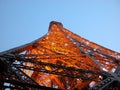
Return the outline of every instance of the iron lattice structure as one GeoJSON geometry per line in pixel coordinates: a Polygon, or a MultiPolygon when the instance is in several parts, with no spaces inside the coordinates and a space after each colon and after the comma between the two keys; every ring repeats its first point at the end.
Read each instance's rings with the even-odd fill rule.
{"type": "Polygon", "coordinates": [[[81,37],[64,28],[62,24],[58,22],[53,22],[50,23],[50,24],[48,33],[42,37],[32,42],[25,45],[8,50],[0,53],[0,85],[1,89],[10,88],[11,90],[15,89],[20,90],[24,89],[27,90],[51,90],[49,89],[56,90],[60,89],[65,90],[105,90],[103,89],[117,90],[120,88],[119,83],[120,85],[120,76],[119,78],[120,72],[120,53],[118,53],[109,49],[103,47],[81,37]]]}

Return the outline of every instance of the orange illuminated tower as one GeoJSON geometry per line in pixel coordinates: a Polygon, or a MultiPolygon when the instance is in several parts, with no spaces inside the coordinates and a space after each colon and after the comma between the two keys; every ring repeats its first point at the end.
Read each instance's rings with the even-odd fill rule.
{"type": "Polygon", "coordinates": [[[67,90],[75,90],[73,89],[82,90],[91,90],[108,89],[113,88],[111,89],[116,89],[120,88],[119,84],[120,80],[119,74],[120,74],[119,64],[120,58],[120,53],[111,50],[101,46],[83,38],[64,28],[62,24],[58,22],[52,21],[50,24],[48,33],[42,37],[32,42],[25,45],[8,50],[0,53],[0,62],[3,63],[1,67],[2,68],[7,67],[2,71],[1,76],[2,76],[6,77],[4,79],[0,79],[2,83],[0,86],[5,89],[5,82],[9,83],[10,84],[6,87],[12,88],[34,90],[58,89],[67,90]]]}

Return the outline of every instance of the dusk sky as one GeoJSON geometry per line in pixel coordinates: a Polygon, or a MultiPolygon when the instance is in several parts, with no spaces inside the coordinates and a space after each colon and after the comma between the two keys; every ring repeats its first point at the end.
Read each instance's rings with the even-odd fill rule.
{"type": "Polygon", "coordinates": [[[41,37],[48,32],[49,23],[52,21],[57,21],[62,23],[64,27],[75,33],[80,36],[85,38],[98,44],[115,51],[120,52],[120,0],[0,0],[0,52],[22,45],[26,44],[41,37]]]}

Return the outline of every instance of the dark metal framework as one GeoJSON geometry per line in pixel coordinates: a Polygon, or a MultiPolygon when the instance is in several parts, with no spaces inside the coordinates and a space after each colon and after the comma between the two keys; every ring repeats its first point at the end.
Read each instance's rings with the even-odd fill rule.
{"type": "MultiPolygon", "coordinates": [[[[54,90],[63,89],[61,88],[51,84],[51,87],[46,87],[48,86],[41,85],[33,78],[24,71],[24,70],[34,72],[41,72],[59,76],[63,77],[74,78],[81,80],[82,80],[83,83],[87,81],[89,81],[89,84],[87,84],[87,86],[80,88],[79,88],[72,86],[70,86],[75,88],[70,88],[66,84],[66,89],[73,90],[71,89],[95,90],[107,90],[105,89],[112,90],[119,90],[120,88],[120,54],[116,52],[113,52],[116,54],[111,53],[111,50],[107,50],[104,48],[85,40],[86,39],[81,38],[81,39],[77,36],[65,32],[69,32],[68,31],[62,27],[60,23],[56,22],[52,22],[50,25],[50,28],[53,28],[55,24],[56,25],[58,29],[59,28],[63,30],[67,37],[68,38],[74,43],[74,47],[75,45],[81,51],[81,55],[78,57],[81,57],[81,59],[90,60],[96,64],[93,64],[98,66],[92,66],[92,64],[85,62],[81,61],[81,60],[76,62],[80,62],[79,67],[81,64],[81,67],[79,68],[73,66],[63,65],[60,63],[53,63],[40,61],[40,60],[44,59],[58,59],[60,60],[65,58],[65,59],[69,60],[69,58],[74,60],[75,59],[74,56],[70,56],[62,53],[62,54],[55,51],[53,52],[56,54],[34,54],[28,53],[31,48],[36,48],[36,42],[40,40],[39,39],[33,42],[16,48],[6,51],[0,53],[0,86],[2,90],[9,88],[12,90],[50,90],[50,89],[54,90]],[[91,87],[89,86],[90,82],[92,81],[96,81],[96,78],[100,79],[99,80],[96,84],[95,86],[91,87]],[[82,65],[83,65],[90,68],[86,69],[82,66],[82,65]],[[32,64],[30,65],[26,65],[26,63],[32,64]],[[49,67],[49,69],[47,68],[45,67],[49,67]],[[97,78],[100,77],[102,78],[97,78]]],[[[41,44],[37,43],[37,46],[41,46],[41,44]]]]}

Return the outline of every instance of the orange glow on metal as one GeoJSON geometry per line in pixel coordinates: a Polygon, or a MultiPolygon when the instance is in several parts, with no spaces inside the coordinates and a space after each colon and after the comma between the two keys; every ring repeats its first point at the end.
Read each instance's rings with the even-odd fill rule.
{"type": "MultiPolygon", "coordinates": [[[[79,45],[78,42],[81,42],[90,47],[96,49],[94,50],[98,49],[102,52],[104,52],[109,55],[111,55],[116,58],[119,59],[120,59],[120,54],[113,51],[105,48],[101,46],[87,40],[71,32],[63,27],[62,24],[61,24],[57,22],[52,22],[50,25],[48,33],[44,36],[28,47],[25,48],[27,48],[26,53],[26,55],[30,55],[30,54],[34,56],[32,57],[33,56],[29,56],[29,58],[33,58],[35,57],[37,60],[38,61],[50,63],[64,66],[71,67],[75,67],[75,68],[88,70],[88,69],[95,72],[98,72],[102,70],[102,68],[96,63],[97,61],[106,69],[109,71],[112,71],[112,69],[116,68],[117,64],[115,63],[111,63],[109,60],[109,58],[104,59],[104,55],[103,57],[100,53],[99,55],[99,51],[94,53],[95,54],[91,57],[95,59],[92,60],[86,53],[91,49],[83,46],[82,49],[85,52],[83,53],[78,45],[79,45]],[[75,42],[72,40],[73,38],[78,41],[75,42]],[[35,56],[33,55],[38,55],[39,56],[35,56]],[[96,62],[94,62],[94,60],[95,60],[96,62]]],[[[28,70],[22,70],[26,73],[33,79],[41,85],[49,87],[59,88],[64,90],[68,89],[69,90],[73,90],[74,88],[78,88],[80,89],[88,85],[92,80],[88,80],[84,81],[80,78],[71,78],[57,75],[40,72],[28,70]]],[[[47,70],[51,71],[52,69],[51,67],[47,66],[43,67],[47,70]]],[[[93,75],[89,77],[91,78],[95,78],[93,77],[97,78],[93,80],[98,80],[98,77],[96,77],[93,75]]],[[[33,66],[28,63],[25,64],[31,66],[33,66]]],[[[59,71],[63,71],[61,68],[59,71]]],[[[22,51],[17,51],[20,52],[22,51]]],[[[38,67],[40,67],[39,65],[38,67]]]]}

